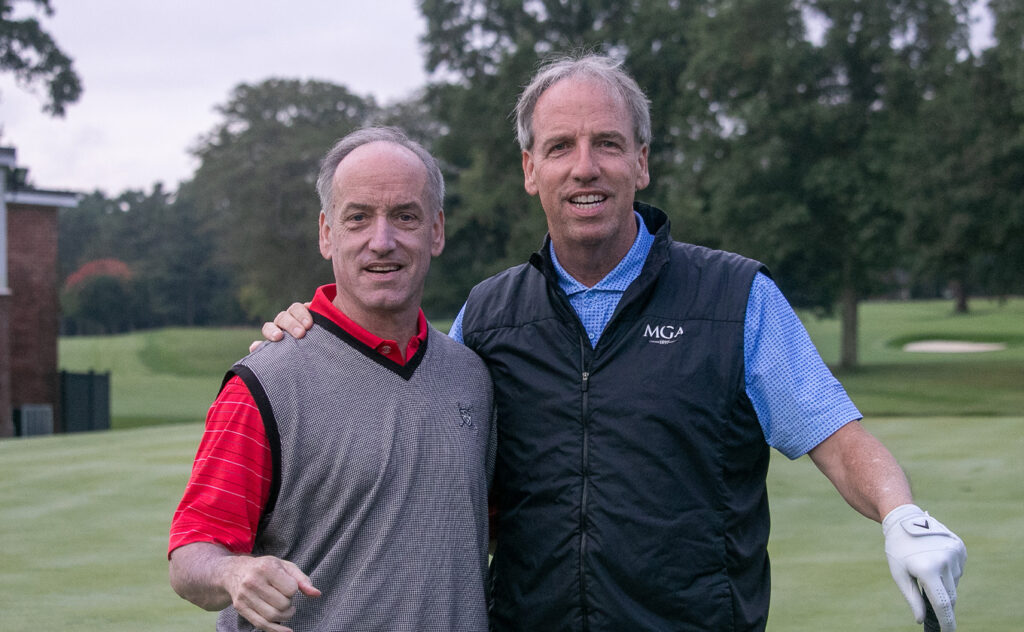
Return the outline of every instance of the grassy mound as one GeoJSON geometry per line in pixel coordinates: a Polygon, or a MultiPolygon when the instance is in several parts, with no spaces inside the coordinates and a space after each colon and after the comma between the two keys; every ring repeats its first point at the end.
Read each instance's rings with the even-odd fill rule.
{"type": "Polygon", "coordinates": [[[112,428],[125,428],[163,423],[202,421],[219,388],[221,379],[234,362],[248,352],[248,345],[260,335],[258,329],[225,328],[221,329],[186,328],[171,328],[112,336],[64,337],[58,343],[61,369],[79,372],[90,371],[111,372],[111,400],[112,428]]]}

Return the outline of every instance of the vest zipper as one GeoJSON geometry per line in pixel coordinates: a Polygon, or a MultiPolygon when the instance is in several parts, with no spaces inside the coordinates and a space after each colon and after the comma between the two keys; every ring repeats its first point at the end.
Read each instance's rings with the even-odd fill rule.
{"type": "Polygon", "coordinates": [[[586,359],[586,351],[589,344],[588,340],[581,336],[580,340],[581,360],[581,423],[583,432],[581,462],[581,492],[579,526],[580,530],[579,563],[580,591],[580,601],[582,624],[582,630],[586,632],[589,630],[586,580],[585,575],[585,564],[587,525],[586,521],[588,498],[589,455],[589,433],[587,420],[588,410],[589,372],[586,359]]]}

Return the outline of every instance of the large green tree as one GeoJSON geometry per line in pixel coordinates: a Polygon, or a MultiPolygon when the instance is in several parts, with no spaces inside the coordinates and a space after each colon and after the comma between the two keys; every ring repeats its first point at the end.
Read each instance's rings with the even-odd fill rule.
{"type": "Polygon", "coordinates": [[[913,115],[966,45],[968,0],[715,0],[622,3],[598,0],[507,2],[500,0],[426,0],[420,4],[427,19],[428,68],[439,77],[458,79],[442,89],[452,132],[441,153],[452,158],[459,172],[452,222],[488,246],[479,256],[496,258],[495,266],[525,259],[515,234],[535,234],[542,221],[536,214],[524,214],[518,154],[513,148],[507,114],[521,85],[543,55],[586,46],[619,58],[651,97],[654,135],[651,157],[652,187],[641,196],[665,207],[680,238],[730,248],[767,261],[788,294],[800,304],[830,309],[838,302],[843,319],[842,365],[856,365],[857,302],[893,264],[900,215],[893,203],[890,154],[902,122],[913,115]]]}
{"type": "Polygon", "coordinates": [[[995,70],[991,54],[983,63],[969,59],[955,66],[950,81],[922,104],[919,115],[908,121],[898,143],[892,172],[899,182],[897,200],[903,213],[901,244],[915,282],[947,286],[953,293],[956,313],[967,313],[969,295],[973,292],[1005,293],[1021,287],[1020,242],[1024,237],[1021,184],[1024,180],[1024,148],[1019,131],[1023,119],[1011,111],[1012,89],[995,70]]]}
{"type": "MultiPolygon", "coordinates": [[[[244,317],[232,288],[232,271],[217,254],[219,242],[203,221],[191,184],[185,183],[171,196],[164,198],[163,204],[155,203],[146,214],[148,221],[142,233],[145,250],[138,254],[136,289],[144,300],[150,325],[185,325],[238,324],[244,317]]],[[[161,192],[157,187],[149,199],[161,192]]]]}
{"type": "Polygon", "coordinates": [[[321,158],[333,142],[354,129],[379,120],[382,113],[372,98],[359,97],[341,86],[319,81],[270,79],[254,85],[242,84],[235,88],[227,103],[217,108],[223,119],[194,149],[201,163],[189,188],[190,203],[194,204],[205,228],[214,233],[219,263],[231,269],[238,299],[248,316],[261,321],[293,301],[309,299],[313,287],[331,280],[330,266],[321,258],[317,245],[317,220],[320,206],[314,188],[321,158]]]}
{"type": "MultiPolygon", "coordinates": [[[[0,71],[12,73],[18,82],[27,87],[42,85],[46,92],[43,111],[55,116],[64,116],[67,105],[77,101],[82,91],[81,80],[74,69],[72,60],[57,44],[51,35],[45,31],[35,17],[25,17],[18,19],[15,15],[16,0],[0,0],[0,71]]],[[[30,4],[48,16],[54,13],[50,0],[30,0],[19,4],[30,4]]]]}
{"type": "Polygon", "coordinates": [[[859,300],[877,287],[878,281],[897,263],[897,237],[901,219],[892,173],[894,145],[929,95],[943,88],[959,54],[966,50],[968,2],[940,0],[767,0],[758,2],[707,2],[693,27],[700,43],[683,79],[692,97],[673,115],[677,125],[691,134],[682,144],[696,160],[681,166],[678,177],[703,199],[703,217],[719,234],[723,245],[769,262],[786,293],[799,304],[829,309],[838,303],[842,325],[840,366],[857,365],[857,309],[859,300]]]}
{"type": "Polygon", "coordinates": [[[1020,293],[1024,288],[1024,187],[1020,186],[1024,179],[1024,4],[1016,0],[989,0],[989,7],[994,17],[994,33],[995,45],[984,55],[985,66],[999,87],[990,91],[985,99],[990,106],[989,111],[1004,132],[1001,145],[995,164],[1000,184],[993,201],[1000,218],[994,228],[997,235],[997,248],[1002,256],[994,271],[998,291],[1020,293]]]}
{"type": "Polygon", "coordinates": [[[904,217],[901,233],[901,251],[917,285],[947,287],[954,295],[955,312],[968,312],[968,297],[973,291],[1002,294],[1020,290],[1024,281],[1024,261],[1021,256],[1024,233],[1024,194],[1020,183],[1024,181],[1024,102],[1022,98],[1024,58],[1024,10],[1018,2],[993,2],[990,6],[993,13],[995,44],[976,57],[964,50],[947,68],[946,77],[927,93],[916,114],[905,119],[891,170],[898,181],[898,201],[904,217]]]}
{"type": "Polygon", "coordinates": [[[653,100],[655,145],[651,155],[652,184],[643,197],[654,202],[671,183],[659,178],[678,157],[668,126],[660,115],[678,96],[680,89],[675,78],[685,65],[689,52],[686,25],[696,3],[685,2],[618,2],[613,0],[512,2],[500,0],[425,0],[419,4],[427,22],[426,44],[427,66],[436,79],[426,96],[442,126],[442,134],[434,146],[446,165],[451,195],[448,202],[448,246],[436,267],[449,282],[441,304],[450,311],[458,308],[472,284],[503,268],[523,262],[539,245],[547,227],[540,205],[526,194],[511,113],[518,95],[543,58],[583,49],[606,53],[624,61],[653,100]]]}

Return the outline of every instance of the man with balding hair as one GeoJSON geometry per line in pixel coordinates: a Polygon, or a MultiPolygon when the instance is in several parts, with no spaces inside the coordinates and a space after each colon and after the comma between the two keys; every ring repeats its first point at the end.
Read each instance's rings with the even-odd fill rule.
{"type": "Polygon", "coordinates": [[[478,356],[428,325],[419,304],[431,258],[440,254],[444,246],[443,181],[437,163],[422,147],[395,128],[369,128],[347,135],[325,156],[317,186],[322,205],[319,221],[319,250],[332,264],[336,283],[318,288],[311,304],[313,327],[303,338],[260,347],[232,368],[210,413],[188,487],[173,521],[169,546],[171,584],[181,596],[208,610],[221,610],[217,630],[266,630],[274,632],[329,630],[475,632],[487,629],[487,496],[495,449],[491,381],[478,356]]]}

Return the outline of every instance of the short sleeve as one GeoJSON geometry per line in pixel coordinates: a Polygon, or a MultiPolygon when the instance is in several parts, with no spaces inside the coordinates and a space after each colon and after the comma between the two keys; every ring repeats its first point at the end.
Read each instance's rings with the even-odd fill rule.
{"type": "Polygon", "coordinates": [[[208,412],[205,430],[193,465],[192,474],[171,525],[168,555],[176,548],[195,542],[214,542],[234,553],[252,552],[257,527],[269,494],[272,472],[272,458],[262,419],[249,391],[240,378],[234,376],[227,382],[208,412]]]}
{"type": "Polygon", "coordinates": [[[847,423],[862,417],[843,387],[828,369],[796,314],[772,280],[759,272],[755,278],[750,291],[744,329],[744,349],[746,392],[755,409],[767,443],[792,459],[802,456],[847,423]]]}

